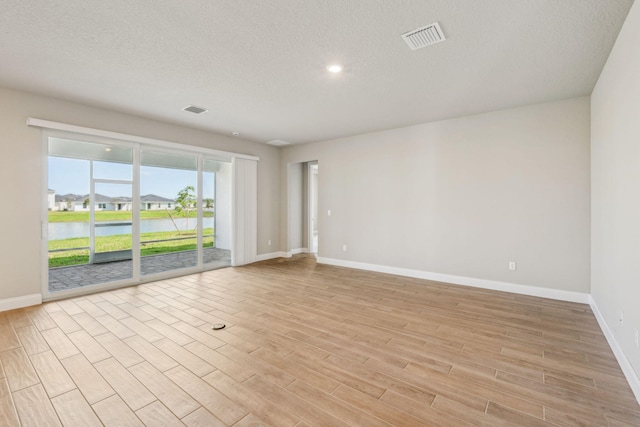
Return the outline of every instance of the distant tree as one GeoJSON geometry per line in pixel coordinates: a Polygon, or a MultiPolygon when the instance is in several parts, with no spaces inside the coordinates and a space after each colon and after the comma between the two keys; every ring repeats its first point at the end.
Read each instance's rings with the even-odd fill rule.
{"type": "Polygon", "coordinates": [[[210,198],[206,198],[202,201],[204,202],[204,207],[208,209],[213,208],[214,206],[214,200],[210,198]]]}
{"type": "Polygon", "coordinates": [[[194,186],[187,186],[179,191],[176,198],[175,203],[176,201],[174,210],[179,214],[185,216],[185,221],[186,229],[189,229],[189,218],[191,210],[195,207],[196,199],[194,186]]]}

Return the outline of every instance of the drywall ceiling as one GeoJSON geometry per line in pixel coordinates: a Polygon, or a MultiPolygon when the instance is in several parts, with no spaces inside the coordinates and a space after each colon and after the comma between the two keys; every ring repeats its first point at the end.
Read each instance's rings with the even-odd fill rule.
{"type": "Polygon", "coordinates": [[[226,134],[236,131],[245,139],[261,142],[279,139],[293,144],[333,138],[558,99],[590,94],[633,0],[215,0],[50,0],[0,0],[0,85],[226,134]],[[438,21],[448,40],[413,52],[402,39],[401,34],[438,21]],[[181,110],[192,103],[210,110],[198,116],[181,110]],[[340,62],[345,70],[337,76],[327,72],[326,65],[340,62]]]}

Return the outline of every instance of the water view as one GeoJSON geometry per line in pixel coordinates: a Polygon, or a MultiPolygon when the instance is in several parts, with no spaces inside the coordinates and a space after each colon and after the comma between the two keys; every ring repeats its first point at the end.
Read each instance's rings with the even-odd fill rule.
{"type": "MultiPolygon", "coordinates": [[[[74,238],[88,237],[90,233],[90,222],[82,221],[84,222],[49,222],[48,226],[49,240],[60,240],[74,238]]],[[[181,231],[194,230],[196,226],[196,218],[190,218],[188,222],[183,218],[176,218],[175,223],[170,219],[144,219],[140,221],[141,233],[156,232],[163,232],[176,231],[176,226],[181,231]]],[[[131,221],[109,221],[105,222],[96,222],[96,226],[95,235],[100,237],[127,234],[131,234],[131,221]]],[[[203,218],[203,228],[213,228],[214,224],[214,217],[203,218]]]]}

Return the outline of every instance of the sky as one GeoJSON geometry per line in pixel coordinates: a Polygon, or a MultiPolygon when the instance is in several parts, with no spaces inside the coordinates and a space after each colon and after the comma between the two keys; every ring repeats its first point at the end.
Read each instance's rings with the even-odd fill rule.
{"type": "MultiPolygon", "coordinates": [[[[69,194],[88,195],[90,190],[90,162],[85,160],[49,156],[48,188],[54,190],[59,195],[69,194]]],[[[191,171],[175,169],[141,166],[141,177],[140,196],[152,194],[171,199],[175,199],[179,191],[189,185],[196,188],[197,182],[197,171],[191,171]]],[[[99,179],[132,180],[132,165],[94,161],[94,178],[99,179]]],[[[96,193],[111,197],[131,197],[131,185],[96,183],[96,193]]],[[[214,198],[214,173],[204,173],[203,180],[203,198],[214,198]]]]}

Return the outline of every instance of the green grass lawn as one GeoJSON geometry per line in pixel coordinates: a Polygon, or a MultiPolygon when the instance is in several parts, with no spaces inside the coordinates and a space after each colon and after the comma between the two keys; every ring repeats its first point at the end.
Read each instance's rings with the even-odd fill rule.
{"type": "MultiPolygon", "coordinates": [[[[54,211],[48,211],[48,222],[89,222],[89,212],[76,212],[54,211]]],[[[132,211],[99,211],[95,212],[95,221],[118,221],[131,220],[132,216],[132,211]]],[[[184,218],[183,212],[179,214],[174,211],[155,210],[140,211],[140,219],[166,219],[170,218],[169,213],[173,216],[174,220],[184,218]]],[[[203,217],[213,217],[213,212],[207,211],[203,212],[203,217]]],[[[189,217],[192,218],[197,218],[197,211],[191,211],[189,217]]]]}
{"type": "MultiPolygon", "coordinates": [[[[141,234],[141,256],[145,256],[196,249],[196,232],[181,232],[171,231],[169,232],[154,232],[141,234]],[[164,242],[143,243],[149,241],[167,239],[189,237],[189,239],[164,242]]],[[[89,249],[49,253],[49,268],[89,263],[89,249]]],[[[96,252],[105,252],[132,249],[132,239],[130,234],[119,235],[100,237],[96,237],[96,252]]],[[[89,237],[49,241],[49,250],[65,249],[89,246],[89,237]]],[[[203,229],[203,247],[213,247],[214,241],[212,228],[203,229]]]]}

